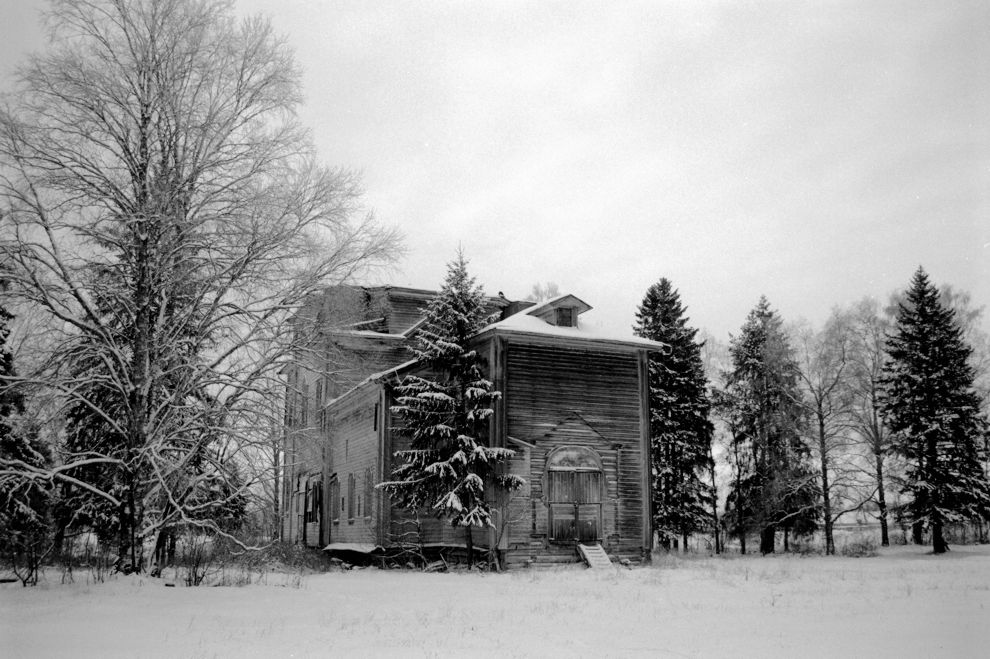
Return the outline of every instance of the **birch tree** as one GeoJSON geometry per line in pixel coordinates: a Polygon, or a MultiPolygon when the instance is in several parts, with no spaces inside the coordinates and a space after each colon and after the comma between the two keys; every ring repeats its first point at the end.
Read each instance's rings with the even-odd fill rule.
{"type": "Polygon", "coordinates": [[[855,435],[856,421],[856,400],[851,383],[856,365],[854,358],[853,318],[850,313],[835,309],[820,331],[805,327],[796,332],[798,375],[802,395],[799,401],[811,419],[807,431],[813,459],[817,462],[822,499],[822,514],[826,556],[835,554],[834,525],[843,515],[861,509],[873,499],[874,491],[870,490],[871,480],[863,477],[862,461],[857,453],[859,443],[855,435]]]}
{"type": "Polygon", "coordinates": [[[851,405],[852,427],[865,451],[868,466],[868,474],[873,481],[873,502],[876,506],[876,516],[880,524],[882,546],[889,546],[889,509],[887,490],[891,480],[891,440],[889,430],[880,411],[881,379],[886,352],[885,347],[886,337],[892,326],[890,320],[881,310],[877,299],[865,298],[853,306],[852,313],[852,324],[851,367],[847,382],[852,398],[851,405]]]}
{"type": "Polygon", "coordinates": [[[294,117],[301,98],[300,74],[288,46],[262,17],[236,21],[227,2],[170,0],[54,0],[48,16],[52,47],[20,68],[16,92],[0,113],[0,256],[10,269],[10,295],[45,312],[56,336],[42,368],[21,378],[57,391],[65,410],[87,428],[87,442],[64,446],[59,465],[45,470],[16,460],[0,464],[0,478],[56,482],[108,506],[117,522],[116,542],[121,563],[141,570],[143,543],[179,523],[219,533],[224,510],[253,486],[249,479],[233,477],[248,448],[272,422],[259,398],[277,383],[277,371],[300,331],[286,322],[308,297],[390,259],[397,237],[360,209],[358,181],[351,173],[319,164],[307,132],[294,117]]]}

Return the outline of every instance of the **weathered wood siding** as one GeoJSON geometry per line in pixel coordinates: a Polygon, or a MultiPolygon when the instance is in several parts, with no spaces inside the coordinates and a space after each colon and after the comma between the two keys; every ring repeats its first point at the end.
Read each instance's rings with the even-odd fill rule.
{"type": "Polygon", "coordinates": [[[644,457],[642,448],[640,358],[637,353],[587,349],[532,343],[511,338],[506,345],[504,399],[506,434],[531,446],[508,444],[518,452],[512,462],[512,469],[528,481],[523,491],[512,498],[508,513],[510,524],[506,545],[510,564],[538,557],[570,557],[576,553],[573,543],[550,541],[548,498],[545,494],[547,456],[553,449],[565,446],[587,446],[600,457],[603,473],[601,541],[610,554],[639,559],[649,544],[644,532],[644,457]]]}
{"type": "Polygon", "coordinates": [[[372,335],[337,337],[335,341],[326,347],[326,359],[324,368],[327,400],[331,400],[340,396],[362,382],[371,375],[385,371],[410,360],[413,356],[406,342],[393,339],[377,338],[372,335]]]}
{"type": "Polygon", "coordinates": [[[350,395],[331,408],[326,424],[326,432],[328,450],[326,471],[328,483],[327,492],[334,492],[327,497],[326,513],[329,521],[327,542],[369,543],[375,544],[379,542],[376,519],[380,496],[374,486],[378,481],[380,473],[380,415],[379,386],[369,386],[350,395]]]}
{"type": "Polygon", "coordinates": [[[283,503],[282,536],[284,540],[316,546],[321,540],[320,523],[305,523],[306,499],[313,482],[322,482],[326,455],[326,443],[319,426],[318,407],[315,396],[317,377],[313,372],[301,367],[293,367],[287,374],[286,413],[283,465],[282,499],[283,503]]]}

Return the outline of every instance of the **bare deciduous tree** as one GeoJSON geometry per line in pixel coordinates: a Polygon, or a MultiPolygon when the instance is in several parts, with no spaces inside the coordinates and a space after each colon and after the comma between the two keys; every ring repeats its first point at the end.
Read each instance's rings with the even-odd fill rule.
{"type": "Polygon", "coordinates": [[[289,49],[261,17],[236,22],[227,3],[172,0],[55,0],[48,17],[54,46],[48,54],[31,58],[20,71],[15,100],[0,112],[0,255],[9,268],[10,295],[45,312],[54,337],[46,361],[22,379],[58,392],[64,408],[88,419],[90,441],[64,452],[56,467],[44,470],[14,461],[0,465],[0,478],[54,481],[107,503],[118,518],[117,542],[121,561],[141,569],[141,543],[181,523],[219,532],[224,511],[253,486],[239,468],[268,437],[278,405],[271,402],[279,366],[303,332],[287,320],[313,294],[391,259],[398,237],[361,211],[356,177],[318,164],[307,132],[294,118],[300,99],[300,76],[289,49]]]}
{"type": "Polygon", "coordinates": [[[822,330],[816,331],[805,325],[795,331],[802,396],[799,401],[809,415],[812,453],[818,463],[822,497],[822,508],[826,555],[835,554],[834,525],[843,515],[861,509],[874,495],[861,477],[861,466],[855,451],[857,443],[853,430],[855,418],[855,401],[850,382],[854,370],[852,317],[846,312],[835,309],[822,330]]]}
{"type": "Polygon", "coordinates": [[[865,298],[853,306],[851,328],[852,333],[851,364],[848,381],[852,400],[852,418],[853,428],[865,448],[870,466],[870,474],[874,482],[874,500],[881,529],[881,546],[889,546],[889,512],[886,491],[889,484],[890,436],[881,414],[879,400],[882,369],[885,358],[885,341],[892,324],[889,318],[881,312],[879,303],[873,298],[865,298]]]}

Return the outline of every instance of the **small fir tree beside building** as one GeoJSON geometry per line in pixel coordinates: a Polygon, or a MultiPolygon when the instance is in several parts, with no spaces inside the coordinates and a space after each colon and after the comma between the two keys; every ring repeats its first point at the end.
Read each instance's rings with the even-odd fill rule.
{"type": "Polygon", "coordinates": [[[486,310],[486,295],[468,274],[464,254],[459,252],[456,259],[448,265],[448,272],[442,288],[427,306],[425,325],[420,329],[414,351],[421,374],[407,375],[395,389],[397,404],[390,409],[400,421],[397,431],[410,440],[410,448],[395,452],[397,463],[389,480],[379,486],[390,495],[394,504],[416,511],[425,510],[436,517],[448,520],[452,526],[467,528],[466,545],[470,562],[473,554],[472,528],[493,528],[493,503],[489,497],[492,489],[510,490],[522,486],[523,480],[517,476],[504,473],[504,464],[514,451],[489,445],[489,429],[495,403],[501,395],[484,375],[482,357],[468,345],[472,337],[494,319],[486,310]]]}

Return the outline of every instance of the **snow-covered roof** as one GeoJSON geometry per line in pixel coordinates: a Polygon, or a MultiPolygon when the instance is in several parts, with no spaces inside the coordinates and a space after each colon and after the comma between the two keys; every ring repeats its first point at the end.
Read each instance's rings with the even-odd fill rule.
{"type": "Polygon", "coordinates": [[[591,306],[573,294],[562,294],[531,307],[524,310],[524,313],[532,315],[539,315],[548,309],[567,306],[577,308],[579,314],[592,309],[591,306]]]}
{"type": "MultiPolygon", "coordinates": [[[[485,327],[476,334],[476,338],[491,332],[506,332],[518,335],[549,337],[601,343],[621,347],[662,351],[668,349],[665,344],[628,334],[617,333],[590,326],[580,319],[580,315],[592,307],[572,294],[564,294],[523,310],[485,327]],[[551,309],[568,306],[577,310],[576,326],[558,326],[543,320],[540,316],[546,317],[551,309]]],[[[370,375],[328,403],[332,404],[350,396],[372,383],[378,382],[416,366],[419,360],[413,359],[370,375]]],[[[403,335],[388,335],[365,331],[351,331],[350,335],[398,338],[409,338],[403,335]]],[[[407,330],[408,335],[413,333],[426,321],[422,321],[407,330]]]]}
{"type": "Polygon", "coordinates": [[[328,406],[333,405],[346,398],[370,384],[379,382],[388,377],[414,366],[418,363],[418,359],[412,359],[395,366],[382,371],[371,374],[338,396],[330,400],[325,404],[328,406]]]}
{"type": "Polygon", "coordinates": [[[574,327],[554,325],[538,317],[546,314],[548,309],[563,306],[575,306],[579,314],[591,307],[573,295],[565,294],[524,310],[505,319],[488,325],[479,332],[478,337],[490,332],[507,332],[515,334],[563,338],[599,342],[651,350],[666,350],[665,344],[628,334],[613,332],[596,327],[592,327],[578,317],[574,327]],[[575,305],[561,304],[563,302],[572,302],[566,298],[573,298],[575,305]]]}

